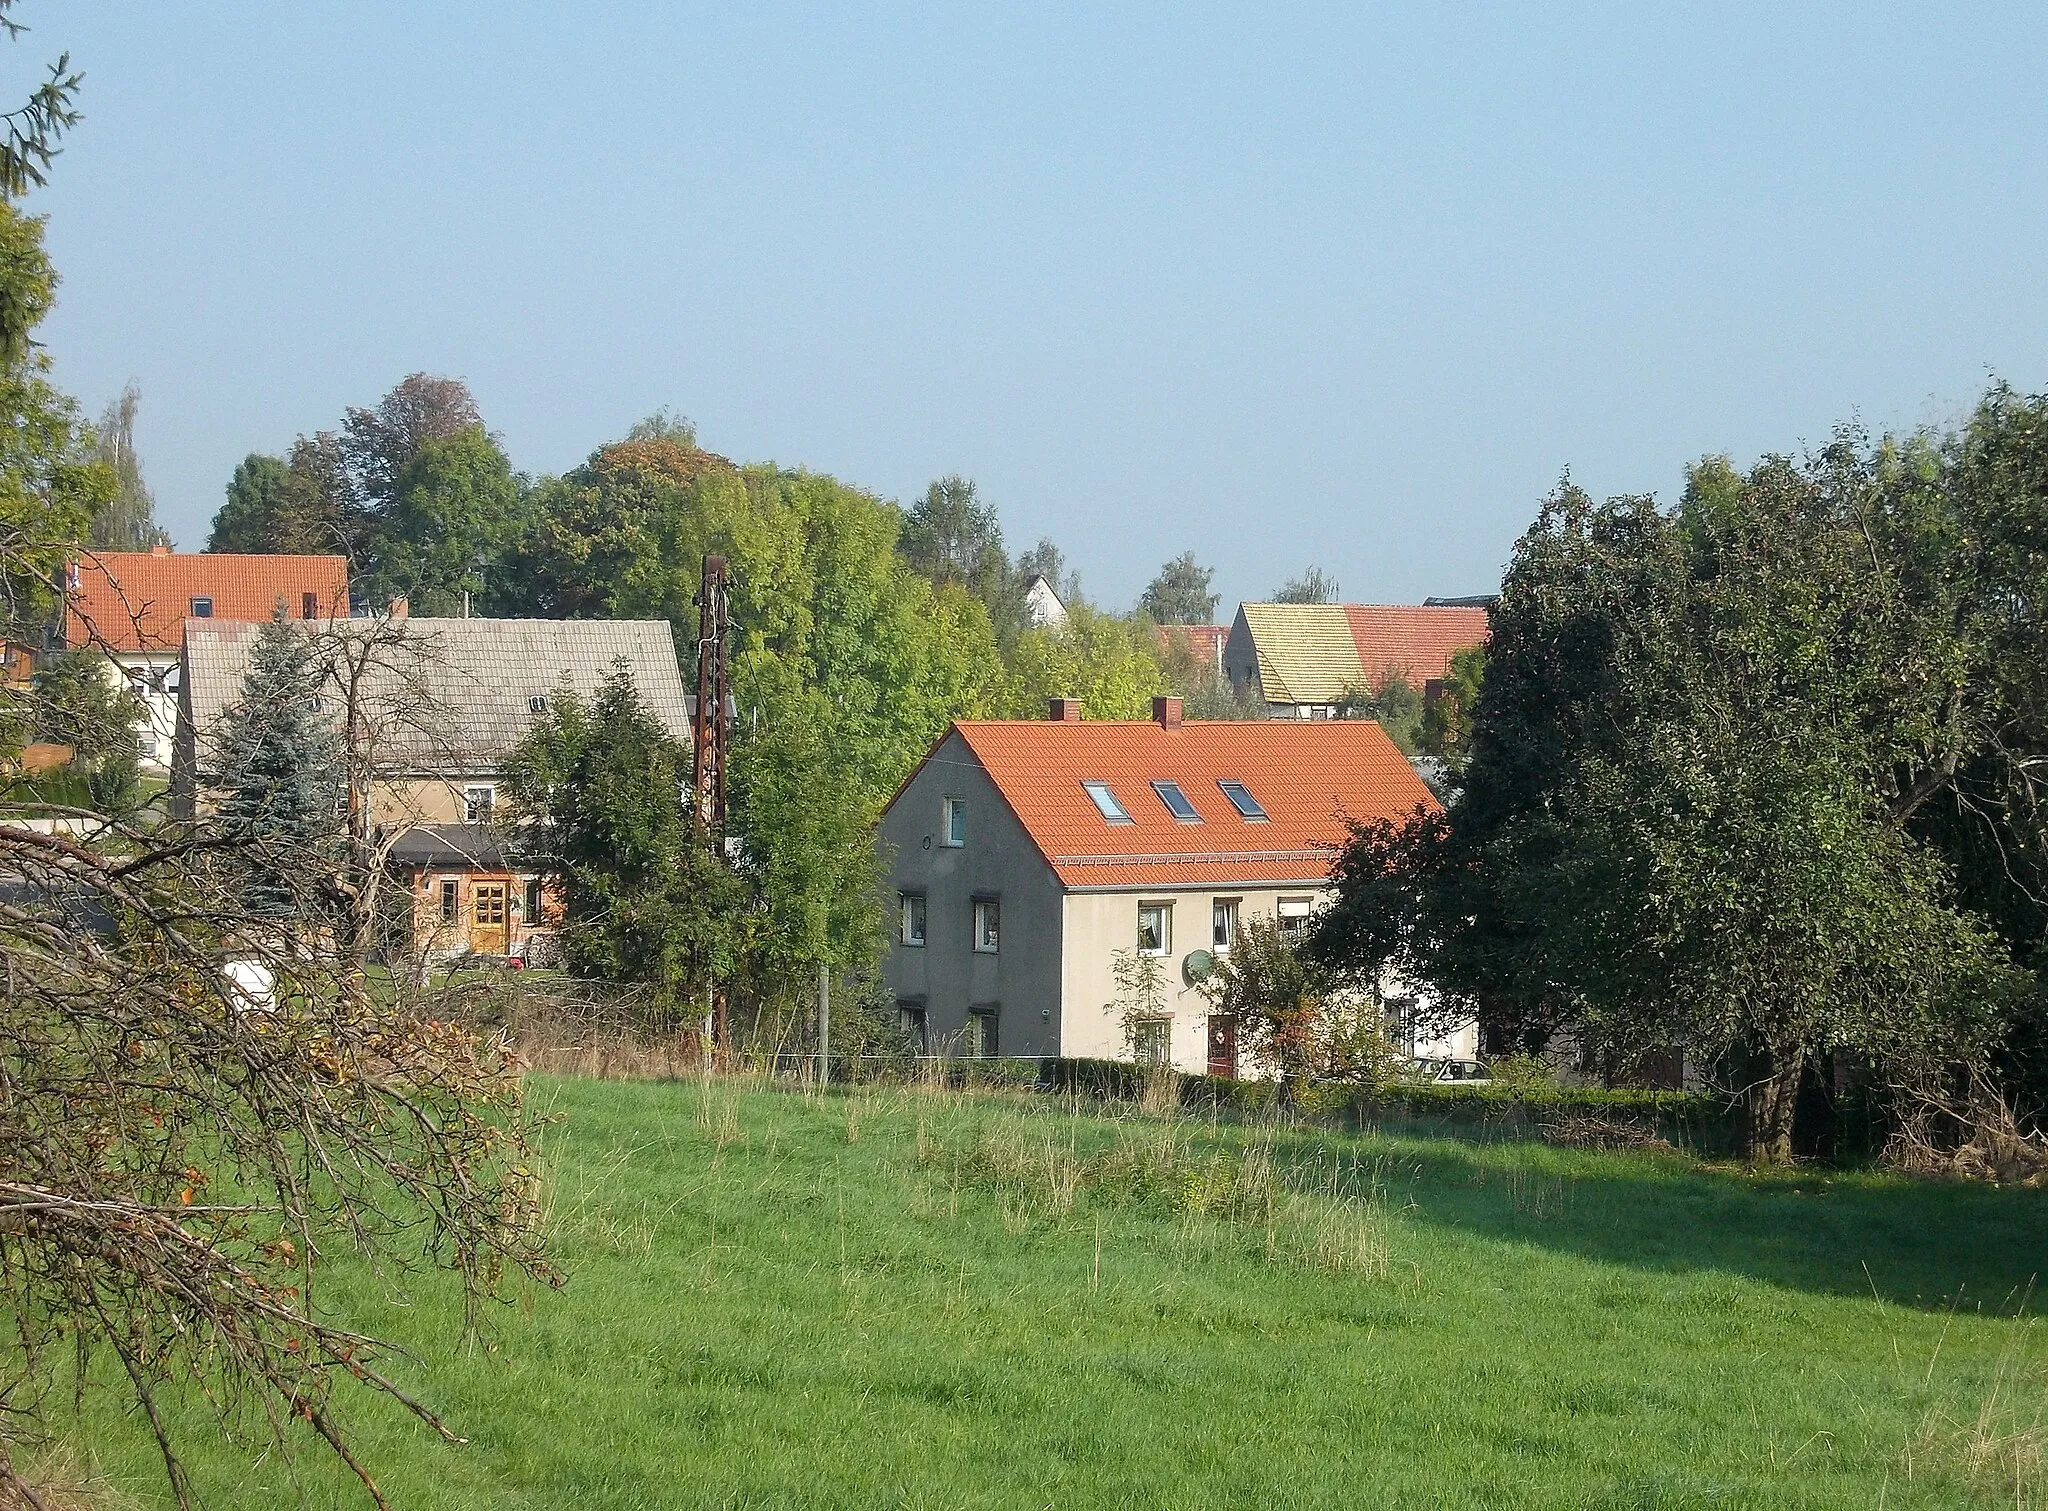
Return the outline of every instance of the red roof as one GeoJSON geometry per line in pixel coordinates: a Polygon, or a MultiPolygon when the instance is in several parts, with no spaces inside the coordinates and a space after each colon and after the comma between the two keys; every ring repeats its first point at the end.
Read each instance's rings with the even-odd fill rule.
{"type": "Polygon", "coordinates": [[[1418,690],[1426,681],[1448,675],[1450,658],[1459,650],[1485,643],[1489,631],[1488,611],[1482,607],[1462,607],[1348,604],[1344,608],[1368,683],[1376,690],[1390,671],[1400,670],[1418,690]]]}
{"type": "Polygon", "coordinates": [[[245,555],[159,552],[86,552],[69,565],[65,641],[71,648],[91,643],[116,651],[176,651],[180,646],[186,617],[208,617],[231,621],[268,621],[281,598],[290,617],[303,618],[307,594],[313,595],[317,617],[346,617],[349,611],[347,560],[340,555],[245,555]],[[204,600],[208,614],[194,614],[195,600],[204,600]]]}
{"type": "Polygon", "coordinates": [[[961,721],[953,726],[980,762],[1066,887],[1323,883],[1346,836],[1345,817],[1398,820],[1436,803],[1409,763],[1374,721],[1193,722],[1169,729],[1156,722],[961,721]],[[1203,822],[1178,822],[1151,785],[1156,779],[1176,782],[1203,822]],[[1105,781],[1132,822],[1109,823],[1080,784],[1105,781]],[[1242,818],[1218,784],[1241,781],[1268,818],[1263,823],[1242,818]]]}

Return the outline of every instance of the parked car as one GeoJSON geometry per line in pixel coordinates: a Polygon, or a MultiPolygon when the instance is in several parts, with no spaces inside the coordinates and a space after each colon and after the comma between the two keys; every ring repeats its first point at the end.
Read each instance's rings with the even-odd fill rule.
{"type": "Polygon", "coordinates": [[[1411,1062],[1412,1071],[1418,1079],[1434,1084],[1491,1084],[1491,1077],[1486,1066],[1478,1061],[1454,1059],[1419,1059],[1411,1062]]]}

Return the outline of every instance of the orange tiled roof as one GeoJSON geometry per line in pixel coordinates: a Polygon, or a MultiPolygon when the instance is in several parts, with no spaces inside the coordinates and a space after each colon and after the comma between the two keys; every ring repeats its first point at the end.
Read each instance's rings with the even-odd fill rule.
{"type": "Polygon", "coordinates": [[[196,597],[211,600],[211,618],[230,621],[269,620],[280,597],[290,617],[301,618],[305,593],[316,595],[319,617],[344,617],[348,614],[347,561],[340,555],[251,555],[159,552],[86,552],[69,565],[65,641],[72,648],[94,642],[116,651],[176,651],[182,643],[183,624],[196,597]]]}
{"type": "Polygon", "coordinates": [[[1175,624],[1157,626],[1158,643],[1162,653],[1169,652],[1176,642],[1185,644],[1197,660],[1213,667],[1220,667],[1223,647],[1229,633],[1230,626],[1202,624],[1175,624]]]}
{"type": "Polygon", "coordinates": [[[1344,817],[1398,819],[1436,802],[1378,724],[1368,721],[1299,721],[1192,722],[1170,730],[1156,722],[959,722],[954,725],[1066,887],[1321,883],[1346,835],[1344,817]],[[1198,824],[1177,822],[1149,784],[1156,779],[1175,781],[1204,821],[1198,824]],[[1133,822],[1113,825],[1104,819],[1080,784],[1088,779],[1106,781],[1133,822]],[[1217,786],[1222,780],[1242,781],[1269,817],[1265,823],[1243,820],[1217,786]]]}
{"type": "Polygon", "coordinates": [[[1459,607],[1345,604],[1344,608],[1368,685],[1376,689],[1390,670],[1401,670],[1418,690],[1428,680],[1446,676],[1453,653],[1487,641],[1489,615],[1484,607],[1459,607]]]}

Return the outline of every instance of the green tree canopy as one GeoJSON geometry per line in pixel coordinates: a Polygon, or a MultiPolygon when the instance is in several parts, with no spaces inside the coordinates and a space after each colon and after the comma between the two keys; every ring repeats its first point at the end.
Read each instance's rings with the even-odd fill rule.
{"type": "Polygon", "coordinates": [[[92,546],[117,551],[146,550],[156,545],[170,545],[170,537],[154,520],[154,498],[143,477],[133,432],[140,399],[138,387],[131,383],[105,408],[95,434],[95,451],[114,478],[113,493],[93,517],[90,534],[92,546]]]}
{"type": "Polygon", "coordinates": [[[558,873],[564,892],[563,938],[570,968],[581,976],[648,987],[654,1012],[671,1020],[699,1012],[705,986],[732,973],[741,955],[747,922],[737,881],[689,810],[686,794],[691,754],[647,711],[626,667],[619,664],[588,703],[564,688],[507,765],[507,787],[518,817],[534,820],[515,831],[527,858],[558,873]]]}
{"type": "Polygon", "coordinates": [[[240,888],[249,911],[265,918],[319,917],[326,903],[311,890],[316,858],[331,866],[343,839],[344,776],[340,748],[331,717],[322,710],[320,668],[311,637],[284,617],[283,608],[258,632],[238,699],[223,712],[218,733],[217,805],[212,822],[239,874],[240,888]]]}
{"type": "MultiPolygon", "coordinates": [[[[91,521],[106,508],[116,492],[115,477],[98,455],[75,402],[49,382],[50,358],[30,337],[53,305],[57,278],[43,248],[44,222],[0,201],[0,331],[18,333],[19,340],[0,341],[0,495],[0,530],[12,548],[6,555],[6,634],[28,643],[38,643],[60,600],[60,576],[70,545],[87,540],[91,521]]],[[[5,175],[8,148],[0,151],[0,179],[5,175]]]]}
{"type": "Polygon", "coordinates": [[[1501,1025],[1538,1036],[1562,1024],[1591,1046],[1623,1052],[1680,1043],[1750,1091],[1760,1151],[1784,1154],[1798,1077],[1820,1054],[1843,1053],[1878,1067],[1897,1086],[1926,1089],[1955,1067],[1983,1066],[2025,984],[2012,954],[1962,901],[1952,860],[1923,838],[1919,815],[1966,763],[1991,681],[1970,604],[2000,602],[2004,620],[2039,614],[1959,568],[1956,497],[1938,446],[1866,445],[1848,434],[1805,463],[1772,457],[1744,475],[1714,460],[1696,469],[1676,511],[1637,497],[1597,504],[1566,484],[1517,547],[1494,623],[1462,794],[1446,820],[1358,834],[1321,947],[1368,970],[1388,954],[1501,1025]]]}
{"type": "Polygon", "coordinates": [[[1207,624],[1212,622],[1220,597],[1210,589],[1214,569],[1201,566],[1191,551],[1167,562],[1141,595],[1138,605],[1139,611],[1161,625],[1207,624]]]}
{"type": "Polygon", "coordinates": [[[374,605],[405,595],[417,613],[447,615],[460,613],[467,593],[474,612],[491,611],[516,593],[503,566],[523,523],[526,491],[499,445],[479,423],[423,442],[389,483],[389,501],[380,509],[370,535],[373,566],[363,576],[363,592],[374,605]]]}
{"type": "Polygon", "coordinates": [[[1338,601],[1339,585],[1335,577],[1318,567],[1311,566],[1281,585],[1272,595],[1272,602],[1284,604],[1326,604],[1338,601]]]}

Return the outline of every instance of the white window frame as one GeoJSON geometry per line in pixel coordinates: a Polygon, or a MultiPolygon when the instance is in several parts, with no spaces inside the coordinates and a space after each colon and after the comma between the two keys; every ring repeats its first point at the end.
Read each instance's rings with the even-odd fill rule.
{"type": "Polygon", "coordinates": [[[1172,918],[1173,906],[1171,902],[1142,902],[1138,904],[1137,938],[1138,942],[1137,951],[1139,956],[1149,958],[1169,958],[1172,952],[1172,918]],[[1158,945],[1155,949],[1144,946],[1145,916],[1153,912],[1159,913],[1158,945]]]}
{"type": "Polygon", "coordinates": [[[966,840],[966,801],[964,797],[948,796],[942,802],[941,845],[948,848],[964,847],[966,840]]]}
{"type": "Polygon", "coordinates": [[[928,938],[928,901],[925,893],[907,891],[899,893],[899,941],[906,947],[921,948],[925,946],[928,938]],[[913,915],[916,921],[913,930],[913,915]]]}
{"type": "Polygon", "coordinates": [[[1313,916],[1314,899],[1305,897],[1283,897],[1276,900],[1276,920],[1282,936],[1290,941],[1297,941],[1307,933],[1313,916]]]}
{"type": "Polygon", "coordinates": [[[491,823],[495,805],[495,788],[492,783],[467,784],[463,787],[464,823],[471,825],[491,823]],[[478,795],[482,797],[481,816],[478,816],[478,795]]]}
{"type": "Polygon", "coordinates": [[[1000,897],[977,897],[972,902],[972,948],[976,954],[997,954],[1000,948],[1000,897]]]}
{"type": "Polygon", "coordinates": [[[1238,933],[1241,899],[1233,897],[1212,899],[1212,953],[1221,954],[1228,953],[1235,942],[1238,933]],[[1220,931],[1222,938],[1216,938],[1220,931]],[[1220,921],[1222,929],[1217,928],[1220,921]]]}

